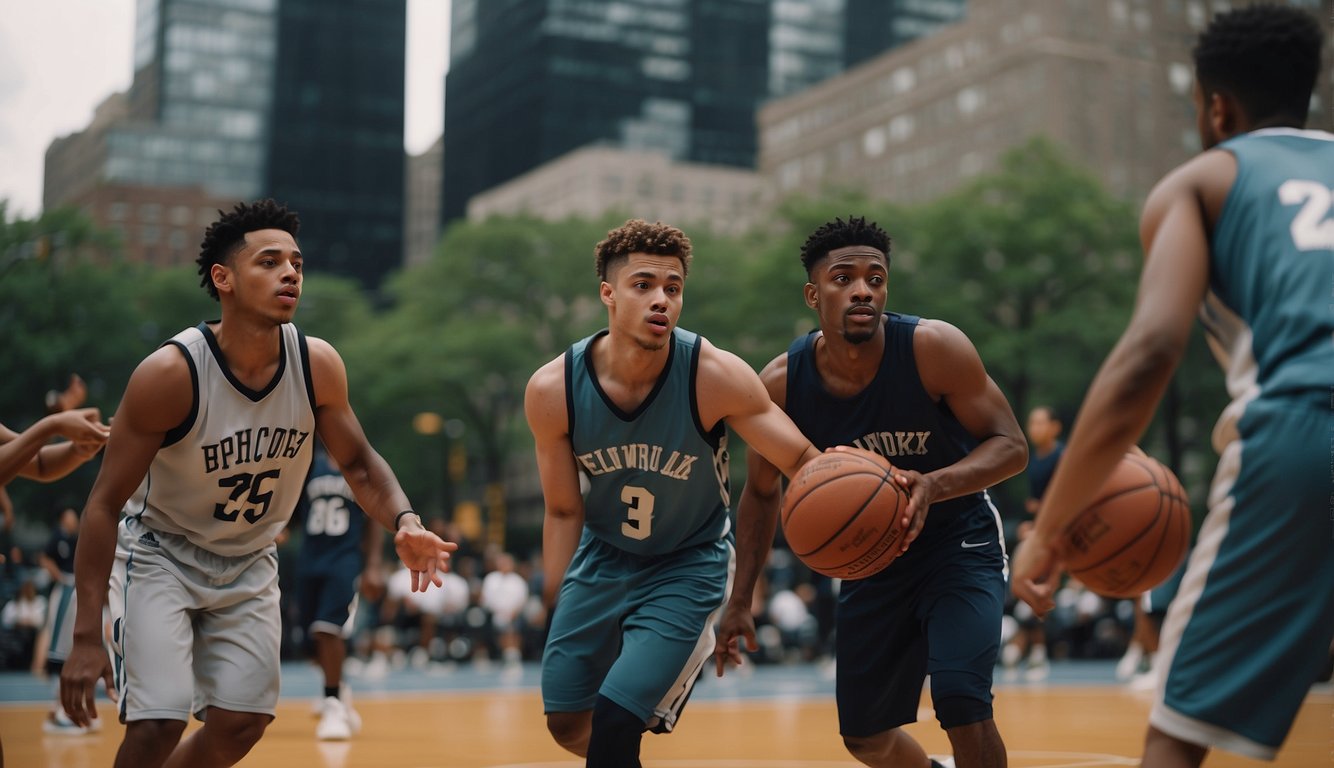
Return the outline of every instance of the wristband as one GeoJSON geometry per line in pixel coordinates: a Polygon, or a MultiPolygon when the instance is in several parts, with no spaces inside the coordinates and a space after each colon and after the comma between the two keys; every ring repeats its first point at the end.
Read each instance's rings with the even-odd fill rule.
{"type": "Polygon", "coordinates": [[[402,511],[395,517],[393,529],[395,532],[399,530],[400,524],[403,516],[411,514],[417,514],[412,509],[402,511]]]}

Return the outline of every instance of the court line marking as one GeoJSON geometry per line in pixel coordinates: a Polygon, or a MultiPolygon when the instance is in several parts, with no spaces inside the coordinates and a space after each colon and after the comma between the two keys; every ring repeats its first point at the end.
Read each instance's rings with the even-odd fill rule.
{"type": "MultiPolygon", "coordinates": [[[[647,764],[653,768],[847,768],[857,763],[843,761],[796,761],[761,759],[739,760],[715,760],[654,760],[647,764]]],[[[1033,768],[1104,768],[1114,766],[1137,766],[1140,759],[1125,756],[1096,753],[1057,751],[1019,751],[1010,751],[1007,757],[1014,758],[1069,760],[1074,762],[1034,764],[1033,768]]],[[[584,763],[577,761],[522,763],[494,765],[487,768],[581,768],[584,763]]]]}

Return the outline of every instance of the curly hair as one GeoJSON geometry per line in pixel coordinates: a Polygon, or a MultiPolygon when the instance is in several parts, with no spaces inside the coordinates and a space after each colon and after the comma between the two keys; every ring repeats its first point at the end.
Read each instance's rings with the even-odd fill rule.
{"type": "Polygon", "coordinates": [[[681,258],[683,274],[688,273],[691,257],[691,241],[680,229],[660,222],[649,223],[641,219],[630,219],[620,226],[608,232],[606,237],[595,246],[595,267],[600,280],[606,281],[610,265],[618,259],[626,258],[633,253],[639,253],[674,256],[681,258]]]}
{"type": "Polygon", "coordinates": [[[818,227],[807,239],[801,248],[801,261],[809,276],[814,265],[827,256],[830,251],[852,245],[863,245],[875,248],[883,252],[888,265],[891,248],[891,237],[874,222],[869,222],[863,217],[854,217],[850,215],[847,221],[837,218],[818,227]]]}
{"type": "Polygon", "coordinates": [[[229,214],[218,211],[220,218],[206,229],[197,262],[202,285],[214,300],[218,300],[219,296],[211,277],[212,265],[223,263],[240,248],[247,233],[265,229],[279,229],[287,232],[295,238],[300,228],[300,220],[296,213],[271,199],[264,199],[250,204],[239,202],[229,214]]]}
{"type": "Polygon", "coordinates": [[[1193,53],[1197,79],[1205,95],[1220,92],[1235,98],[1253,123],[1279,117],[1305,125],[1312,93],[1321,64],[1322,30],[1313,15],[1294,7],[1263,4],[1238,9],[1217,15],[1200,37],[1193,53]]]}

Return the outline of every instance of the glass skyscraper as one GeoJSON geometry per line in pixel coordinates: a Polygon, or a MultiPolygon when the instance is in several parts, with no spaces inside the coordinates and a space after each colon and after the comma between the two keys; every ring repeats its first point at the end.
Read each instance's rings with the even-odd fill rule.
{"type": "Polygon", "coordinates": [[[600,142],[632,150],[650,149],[676,160],[754,168],[757,149],[755,110],[770,98],[788,95],[844,71],[848,66],[962,17],[963,0],[462,0],[452,0],[451,63],[446,88],[442,221],[462,218],[470,197],[579,147],[600,142]]]}

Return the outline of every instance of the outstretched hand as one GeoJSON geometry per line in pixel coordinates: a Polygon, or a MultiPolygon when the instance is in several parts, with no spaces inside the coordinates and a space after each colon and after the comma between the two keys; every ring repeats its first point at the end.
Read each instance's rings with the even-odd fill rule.
{"type": "Polygon", "coordinates": [[[438,587],[443,585],[442,574],[447,570],[450,553],[457,550],[458,544],[444,540],[418,523],[410,522],[405,524],[395,533],[394,543],[397,554],[404,565],[411,573],[412,579],[411,590],[424,592],[431,583],[438,587]]]}
{"type": "Polygon", "coordinates": [[[748,607],[744,606],[735,606],[729,602],[719,623],[714,652],[717,677],[723,677],[727,661],[739,666],[744,662],[744,656],[740,649],[740,642],[743,637],[748,651],[754,652],[759,650],[755,632],[754,620],[748,607]]]}
{"type": "Polygon", "coordinates": [[[110,427],[101,422],[100,411],[93,407],[65,411],[46,417],[53,420],[57,433],[77,444],[102,446],[110,435],[110,427]]]}

